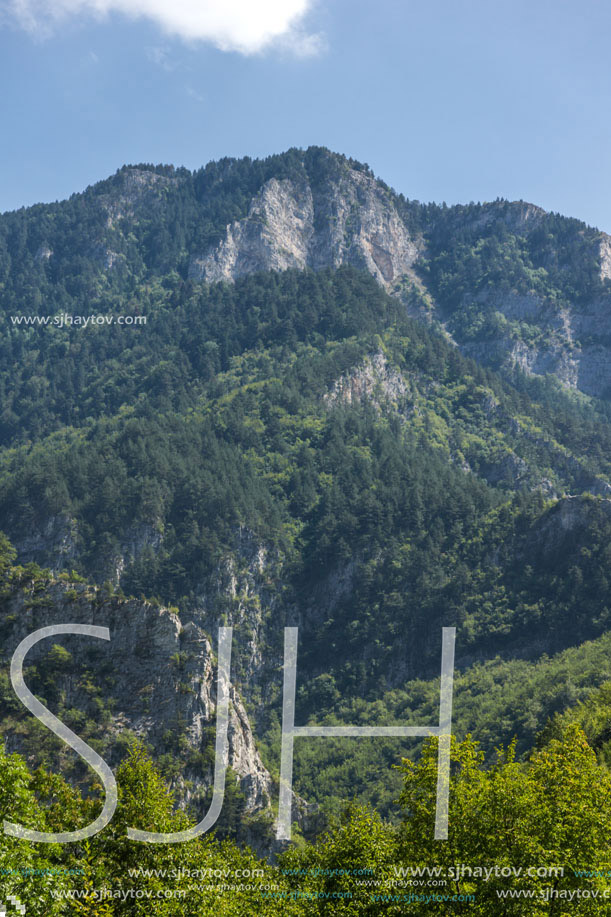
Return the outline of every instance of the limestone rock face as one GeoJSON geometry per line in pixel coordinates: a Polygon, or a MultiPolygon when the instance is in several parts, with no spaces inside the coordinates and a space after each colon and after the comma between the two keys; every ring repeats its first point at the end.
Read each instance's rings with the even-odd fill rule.
{"type": "MultiPolygon", "coordinates": [[[[187,278],[196,282],[230,282],[254,272],[332,268],[349,265],[368,271],[386,291],[401,298],[414,318],[438,325],[467,354],[504,372],[518,368],[531,375],[554,374],[564,385],[601,398],[611,395],[611,236],[522,201],[436,207],[406,201],[354,160],[316,149],[308,151],[291,150],[289,160],[257,163],[252,174],[247,166],[228,160],[194,173],[170,167],[126,167],[82,195],[91,218],[83,223],[80,207],[66,215],[77,253],[88,260],[103,284],[120,287],[130,277],[146,288],[150,280],[171,272],[173,285],[187,278]],[[452,250],[455,242],[465,245],[457,264],[474,255],[482,270],[446,272],[437,259],[452,250]],[[457,304],[448,292],[456,280],[463,295],[457,304]],[[496,323],[471,323],[474,307],[481,319],[500,318],[496,323]]],[[[73,268],[63,220],[57,220],[57,230],[39,235],[31,254],[52,285],[73,268]]]]}
{"type": "Polygon", "coordinates": [[[252,201],[248,216],[229,225],[221,242],[210,250],[192,257],[189,272],[191,279],[212,282],[223,280],[230,281],[253,271],[337,267],[345,263],[367,269],[386,289],[391,290],[402,277],[409,275],[424,246],[421,239],[411,237],[391,198],[372,176],[350,169],[344,177],[314,190],[306,183],[299,185],[290,180],[270,179],[252,201]]]}
{"type": "MultiPolygon", "coordinates": [[[[532,340],[521,339],[514,334],[510,326],[500,327],[497,335],[484,341],[461,343],[461,350],[467,355],[481,362],[508,368],[517,367],[529,375],[553,374],[566,386],[600,398],[611,390],[611,345],[607,329],[611,320],[611,294],[599,297],[589,302],[572,304],[569,308],[550,304],[534,294],[522,295],[509,293],[479,297],[478,301],[491,311],[498,313],[510,322],[526,322],[533,330],[532,340]]],[[[607,268],[601,262],[601,273],[607,268]]]]}
{"type": "MultiPolygon", "coordinates": [[[[337,267],[345,263],[368,271],[388,292],[403,297],[407,286],[415,285],[422,295],[420,303],[408,305],[414,316],[427,321],[436,320],[447,330],[448,317],[438,305],[419,270],[428,254],[424,235],[410,231],[397,208],[396,197],[369,173],[347,167],[339,177],[328,178],[314,187],[306,181],[270,178],[252,199],[247,217],[227,225],[223,239],[206,251],[192,253],[189,265],[189,279],[208,282],[231,281],[257,271],[337,267]]],[[[493,287],[466,295],[465,308],[474,302],[487,312],[503,317],[497,333],[477,341],[455,338],[462,351],[480,361],[509,371],[516,367],[531,375],[553,374],[565,385],[599,397],[611,390],[611,345],[607,343],[611,311],[611,292],[592,300],[566,303],[548,302],[536,293],[493,287]]],[[[533,204],[521,201],[512,203],[486,204],[468,219],[458,207],[450,216],[450,229],[486,234],[493,225],[501,223],[509,232],[525,238],[536,231],[545,229],[546,212],[533,204]]],[[[611,280],[611,237],[601,232],[593,240],[601,280],[611,280]]],[[[572,243],[577,250],[583,242],[579,229],[572,243]]]]}
{"type": "MultiPolygon", "coordinates": [[[[58,514],[36,521],[25,533],[13,539],[21,563],[34,562],[53,571],[65,570],[78,564],[83,555],[83,540],[80,536],[77,520],[65,514],[58,514]]],[[[94,571],[99,582],[107,579],[115,585],[119,585],[123,572],[128,565],[138,559],[144,550],[149,548],[156,552],[159,548],[163,539],[161,531],[149,524],[140,524],[129,527],[122,535],[118,553],[100,559],[100,563],[94,571]]]]}
{"type": "Polygon", "coordinates": [[[601,276],[604,279],[611,279],[611,237],[604,232],[601,237],[600,248],[601,276]]]}
{"type": "Polygon", "coordinates": [[[333,385],[331,391],[327,393],[324,400],[331,405],[337,402],[348,404],[358,403],[366,399],[377,405],[381,400],[394,405],[404,400],[409,393],[409,389],[402,375],[393,367],[389,364],[384,353],[380,351],[366,358],[363,364],[349,373],[342,375],[333,385]]]}
{"type": "Polygon", "coordinates": [[[292,181],[271,179],[254,199],[247,218],[228,225],[225,237],[216,248],[199,257],[193,257],[190,267],[190,278],[211,282],[232,281],[245,274],[261,270],[285,270],[289,268],[304,269],[308,263],[308,249],[313,233],[314,215],[312,193],[307,185],[298,188],[292,181]]]}
{"type": "MultiPolygon", "coordinates": [[[[110,643],[78,636],[51,638],[32,650],[28,663],[33,662],[54,643],[60,643],[73,655],[74,670],[59,678],[67,707],[92,712],[87,684],[100,688],[106,704],[112,707],[112,718],[107,727],[111,735],[107,753],[112,763],[113,738],[128,729],[147,742],[161,755],[167,750],[168,735],[181,740],[185,749],[196,754],[214,747],[210,729],[216,722],[216,633],[209,634],[193,620],[184,626],[174,611],[139,600],[104,596],[103,591],[81,584],[52,581],[41,594],[39,587],[35,595],[26,588],[17,591],[8,602],[4,618],[3,643],[4,663],[8,661],[21,639],[40,628],[54,624],[79,623],[109,627],[110,643]],[[82,682],[74,673],[86,663],[88,677],[82,682]]],[[[249,811],[254,812],[268,808],[272,797],[272,781],[258,754],[247,714],[239,694],[232,685],[230,691],[229,764],[237,776],[249,811]]],[[[175,787],[180,798],[201,798],[213,782],[212,764],[186,766],[183,776],[189,779],[188,795],[182,777],[175,787]]],[[[18,734],[9,737],[9,745],[19,749],[18,734]]]]}
{"type": "Polygon", "coordinates": [[[36,562],[54,571],[65,569],[73,563],[78,555],[78,529],[76,521],[65,514],[58,514],[47,518],[42,525],[37,526],[20,539],[15,539],[15,545],[22,563],[36,562]]]}

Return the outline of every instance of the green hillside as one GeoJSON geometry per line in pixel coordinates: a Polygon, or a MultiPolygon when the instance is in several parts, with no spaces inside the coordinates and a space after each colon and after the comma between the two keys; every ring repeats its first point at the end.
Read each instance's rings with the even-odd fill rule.
{"type": "MultiPolygon", "coordinates": [[[[606,649],[611,612],[608,577],[611,537],[611,425],[608,402],[564,386],[556,377],[509,372],[494,345],[500,325],[516,342],[548,339],[542,320],[508,322],[497,309],[499,296],[538,298],[561,312],[609,294],[594,257],[600,234],[572,220],[539,212],[526,233],[524,205],[504,202],[453,209],[409,202],[381,184],[377,190],[425,251],[394,296],[357,264],[246,273],[234,282],[208,283],[190,277],[190,258],[222,240],[227,223],[245,218],[266,181],[307,183],[315,203],[350,174],[374,179],[366,167],[314,147],[257,162],[225,160],[194,173],[165,167],[124,168],[113,177],[62,203],[0,216],[0,527],[15,545],[25,582],[16,575],[6,588],[5,601],[38,580],[42,603],[49,583],[72,570],[117,602],[131,595],[177,608],[183,626],[195,621],[215,640],[219,623],[235,626],[234,680],[244,701],[266,766],[274,778],[278,771],[283,627],[299,624],[298,722],[352,723],[434,720],[442,626],[457,627],[456,732],[483,740],[489,761],[495,744],[517,738],[518,755],[527,755],[549,719],[587,696],[607,679],[606,649]],[[146,324],[78,327],[13,322],[14,315],[48,316],[62,313],[146,317],[146,324]],[[31,564],[53,568],[51,581],[31,564]]],[[[377,743],[306,742],[296,757],[296,791],[334,816],[353,795],[394,818],[401,777],[392,768],[408,750],[391,740],[377,743]]],[[[40,745],[4,683],[0,713],[6,733],[33,765],[57,752],[40,745]]],[[[69,675],[42,669],[39,682],[76,726],[79,718],[61,698],[69,675]]],[[[168,780],[180,775],[180,748],[160,761],[168,780]]],[[[97,663],[88,664],[78,678],[96,680],[97,663]]],[[[91,730],[98,742],[111,744],[111,730],[91,730]]]]}

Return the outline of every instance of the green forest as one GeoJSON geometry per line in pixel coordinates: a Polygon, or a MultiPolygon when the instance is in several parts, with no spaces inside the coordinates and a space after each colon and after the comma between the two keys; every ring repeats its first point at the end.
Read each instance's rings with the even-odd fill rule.
{"type": "MultiPolygon", "coordinates": [[[[515,747],[498,748],[493,762],[485,767],[483,750],[470,736],[452,743],[453,774],[451,784],[448,841],[433,841],[436,780],[436,739],[428,742],[417,765],[405,759],[401,767],[400,820],[392,826],[366,807],[350,804],[316,842],[293,845],[268,863],[232,843],[208,836],[183,844],[141,846],[125,838],[128,826],[177,832],[189,823],[188,815],[174,809],[172,798],[147,753],[136,743],[118,770],[119,802],[112,824],[88,842],[42,846],[5,838],[0,855],[0,870],[5,895],[27,900],[28,914],[133,915],[244,914],[444,914],[449,912],[483,914],[607,914],[609,863],[608,841],[611,782],[604,758],[590,745],[582,727],[596,731],[593,724],[609,717],[608,691],[566,715],[525,761],[516,760],[515,747]]],[[[57,831],[90,822],[100,808],[96,794],[84,799],[65,780],[40,768],[30,773],[20,755],[0,753],[0,802],[3,817],[38,830],[57,831]]]]}
{"type": "MultiPolygon", "coordinates": [[[[219,242],[228,223],[245,218],[252,198],[270,178],[308,184],[315,202],[350,172],[374,178],[365,165],[313,147],[264,160],[222,160],[193,173],[167,166],[128,167],[70,200],[0,215],[0,632],[1,806],[6,819],[54,830],[91,821],[101,802],[90,772],[26,712],[12,692],[8,671],[12,653],[29,626],[68,614],[129,616],[138,603],[150,616],[167,609],[185,631],[197,625],[215,646],[218,626],[234,627],[232,675],[274,789],[280,774],[283,628],[300,627],[296,723],[330,725],[433,724],[438,716],[441,628],[457,628],[449,840],[433,841],[436,741],[311,739],[296,746],[294,789],[317,813],[282,851],[273,843],[273,810],[248,815],[241,783],[230,772],[224,812],[212,837],[160,848],[126,841],[126,825],[176,830],[199,817],[208,799],[184,800],[191,772],[213,767],[214,721],[197,747],[180,721],[156,738],[128,724],[127,701],[113,690],[113,672],[93,653],[76,655],[68,639],[49,647],[25,670],[37,696],[113,765],[119,777],[119,807],[111,825],[87,844],[39,846],[5,837],[0,846],[0,885],[35,914],[410,914],[598,914],[607,912],[610,724],[611,413],[608,401],[563,386],[556,377],[510,372],[495,357],[476,363],[456,344],[491,341],[500,318],[489,296],[534,295],[558,311],[610,292],[596,265],[597,232],[576,221],[548,213],[528,235],[519,228],[517,204],[421,205],[379,185],[410,231],[426,241],[426,253],[394,296],[357,266],[248,273],[234,282],[204,283],[189,277],[189,258],[219,242]],[[11,315],[56,313],[146,315],[146,325],[84,328],[13,324],[11,315]],[[224,890],[187,873],[198,868],[231,872],[258,871],[255,890],[224,890]],[[457,863],[521,868],[509,877],[452,876],[457,863]],[[407,867],[439,867],[444,885],[419,885],[407,867]],[[448,321],[421,321],[432,296],[448,321]],[[562,876],[527,876],[528,867],[562,866],[562,876]],[[123,899],[95,895],[110,885],[127,892],[123,899]],[[158,871],[185,869],[172,885],[158,871]],[[169,887],[189,897],[156,899],[169,887]],[[500,899],[503,889],[529,893],[500,899]]],[[[188,651],[167,658],[175,693],[192,696],[188,651]]],[[[517,322],[510,332],[524,342],[541,333],[533,323],[517,322]]]]}

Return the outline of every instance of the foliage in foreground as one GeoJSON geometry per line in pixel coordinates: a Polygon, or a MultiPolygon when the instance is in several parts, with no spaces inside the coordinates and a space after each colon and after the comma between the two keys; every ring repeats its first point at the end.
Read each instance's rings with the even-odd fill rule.
{"type": "MultiPolygon", "coordinates": [[[[277,915],[475,914],[480,915],[583,915],[611,913],[605,893],[610,887],[611,777],[576,724],[568,724],[524,763],[515,760],[513,747],[498,750],[495,764],[487,767],[478,744],[468,737],[462,742],[453,741],[448,840],[433,840],[437,775],[437,739],[430,739],[418,764],[407,761],[403,764],[402,821],[398,828],[384,823],[376,813],[354,806],[319,842],[288,848],[272,866],[230,842],[220,843],[210,835],[185,844],[144,845],[126,839],[127,826],[174,832],[188,825],[187,815],[173,809],[173,800],[144,750],[136,745],[118,771],[119,805],[111,825],[87,843],[62,845],[34,845],[4,837],[0,849],[2,896],[17,895],[27,906],[29,915],[71,914],[98,917],[158,915],[162,917],[277,915]]],[[[98,799],[83,799],[60,778],[39,770],[32,776],[20,757],[0,752],[0,816],[46,830],[65,830],[91,821],[100,806],[98,799]]]]}

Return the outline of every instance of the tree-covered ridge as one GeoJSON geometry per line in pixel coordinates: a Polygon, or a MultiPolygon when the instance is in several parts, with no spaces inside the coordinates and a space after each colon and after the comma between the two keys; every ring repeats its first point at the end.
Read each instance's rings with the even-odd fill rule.
{"type": "MultiPolygon", "coordinates": [[[[485,750],[487,761],[493,760],[495,748],[516,741],[517,756],[521,759],[538,743],[540,733],[547,737],[558,736],[557,726],[576,720],[586,732],[591,745],[607,759],[608,706],[597,706],[593,724],[578,712],[592,710],[599,689],[607,697],[609,689],[604,686],[611,676],[609,634],[541,659],[504,659],[498,656],[456,672],[454,682],[453,733],[459,741],[471,733],[485,750]],[[576,703],[580,705],[575,712],[570,707],[576,703]]],[[[319,803],[325,813],[340,814],[346,799],[357,799],[372,806],[385,817],[397,820],[396,800],[401,784],[399,772],[394,768],[401,755],[417,761],[423,746],[418,740],[380,739],[365,741],[336,739],[302,742],[295,757],[295,786],[303,797],[319,803]]],[[[340,697],[334,679],[326,673],[315,678],[307,695],[313,710],[301,720],[308,723],[375,725],[429,725],[438,719],[439,683],[437,679],[409,679],[400,687],[385,691],[381,689],[375,699],[362,697],[354,692],[340,697]]],[[[277,746],[279,726],[276,722],[263,747],[272,772],[276,772],[279,763],[277,746]]]]}
{"type": "Polygon", "coordinates": [[[182,281],[176,273],[134,290],[134,301],[149,315],[146,327],[127,328],[116,325],[83,329],[11,327],[2,339],[2,443],[13,443],[24,438],[34,439],[65,425],[82,426],[87,420],[115,413],[124,406],[133,409],[143,399],[157,410],[189,407],[208,381],[229,368],[230,360],[246,350],[275,345],[287,351],[299,342],[316,344],[374,331],[400,319],[403,309],[367,278],[347,269],[336,273],[268,275],[247,278],[235,287],[227,285],[202,286],[182,281]]]}
{"type": "MultiPolygon", "coordinates": [[[[132,404],[121,402],[115,414],[61,429],[38,441],[5,449],[0,457],[3,524],[26,552],[30,533],[45,532],[50,520],[64,519],[75,548],[54,561],[130,593],[179,605],[182,620],[204,620],[211,634],[222,619],[235,624],[237,645],[246,647],[255,630],[262,660],[253,680],[243,655],[236,653],[238,684],[257,715],[257,731],[271,768],[277,767],[279,684],[270,665],[280,651],[283,625],[300,622],[299,717],[315,721],[320,712],[345,722],[391,710],[401,719],[424,689],[414,678],[433,678],[438,668],[440,627],[451,623],[459,627],[458,660],[473,696],[487,695],[490,687],[466,666],[501,654],[503,666],[542,650],[553,653],[598,637],[608,628],[609,501],[586,494],[601,487],[608,472],[608,427],[603,410],[554,386],[523,384],[521,391],[461,355],[441,337],[416,324],[366,276],[344,268],[338,272],[249,276],[236,284],[194,288],[187,308],[160,314],[162,333],[141,350],[143,364],[168,375],[166,387],[157,392],[148,378],[132,404]],[[268,557],[258,580],[247,570],[244,590],[227,591],[221,573],[227,563],[239,566],[243,531],[268,557]],[[182,321],[188,314],[197,316],[194,334],[182,321]],[[200,362],[213,352],[216,360],[208,369],[200,362]],[[351,704],[359,696],[366,704],[362,711],[351,704]],[[162,351],[173,358],[155,364],[162,351]]],[[[387,811],[392,801],[370,751],[359,749],[350,772],[329,753],[311,750],[296,764],[303,792],[336,809],[351,787],[387,811]]],[[[536,687],[551,699],[509,718],[498,732],[491,724],[499,707],[485,714],[477,702],[466,702],[460,728],[467,731],[477,722],[501,742],[518,733],[524,750],[548,716],[574,699],[570,692],[552,692],[554,666],[536,687]]],[[[434,681],[428,681],[420,713],[434,709],[434,681]]],[[[599,680],[591,666],[580,680],[582,692],[599,680]]],[[[62,366],[48,357],[41,365],[51,378],[62,366]]],[[[385,761],[396,760],[399,748],[390,742],[385,761]]],[[[74,366],[75,356],[68,348],[63,365],[74,366]]],[[[43,536],[37,560],[47,563],[43,536]]],[[[105,379],[113,380],[113,362],[107,363],[105,379]]],[[[99,367],[90,356],[91,378],[99,367]]],[[[339,756],[351,756],[344,742],[339,756]]]]}
{"type": "MultiPolygon", "coordinates": [[[[2,523],[17,541],[59,515],[77,521],[77,567],[106,578],[129,530],[144,525],[156,532],[162,550],[148,552],[124,573],[125,589],[191,605],[193,592],[231,545],[236,526],[244,526],[282,551],[299,575],[323,579],[326,572],[365,546],[369,554],[411,531],[410,541],[422,543],[412,563],[430,570],[439,563],[451,580],[454,560],[490,510],[502,500],[499,490],[540,490],[550,495],[605,489],[609,427],[594,408],[548,389],[535,401],[459,355],[455,349],[402,315],[399,305],[365,276],[346,269],[337,273],[261,275],[228,285],[197,289],[182,312],[179,306],[160,318],[160,334],[139,348],[143,362],[131,372],[140,389],[122,392],[114,361],[95,363],[95,345],[82,363],[69,348],[62,360],[39,358],[41,377],[56,378],[75,367],[91,376],[93,392],[101,392],[100,411],[117,415],[66,428],[37,443],[4,450],[1,460],[2,523]],[[368,372],[373,388],[351,404],[342,396],[343,383],[368,372]],[[445,512],[450,493],[454,509],[445,512]]],[[[80,405],[81,397],[61,389],[71,409],[80,405]]],[[[35,417],[43,425],[46,413],[37,406],[35,417]]]]}
{"type": "Polygon", "coordinates": [[[499,201],[492,204],[462,205],[437,211],[435,221],[427,233],[430,255],[424,272],[430,277],[433,293],[451,314],[468,298],[477,301],[483,293],[504,294],[534,294],[560,305],[595,297],[608,289],[601,274],[598,244],[603,234],[578,220],[548,213],[528,203],[499,201]]]}
{"type": "MultiPolygon", "coordinates": [[[[6,331],[3,360],[21,362],[27,333],[42,329],[11,326],[10,315],[100,314],[145,315],[150,319],[171,293],[173,306],[190,298],[191,263],[217,247],[229,225],[246,218],[254,201],[271,182],[289,184],[294,190],[307,188],[313,203],[313,226],[331,246],[321,261],[336,266],[344,261],[364,267],[362,255],[348,252],[371,203],[359,196],[359,182],[366,181],[375,191],[376,207],[391,209],[420,253],[413,264],[406,262],[388,284],[410,305],[446,324],[457,342],[466,346],[482,344],[477,356],[485,362],[510,368],[518,350],[551,351],[551,370],[544,359],[534,372],[556,371],[567,382],[564,357],[578,359],[582,348],[608,344],[605,311],[610,287],[602,267],[601,245],[609,238],[582,223],[520,202],[503,201],[450,207],[409,201],[375,178],[367,166],[323,148],[313,147],[260,159],[224,159],[194,172],[169,166],[126,165],[113,176],[64,201],[0,215],[0,298],[6,331]],[[338,218],[330,203],[350,208],[342,241],[328,242],[338,218]],[[414,304],[409,277],[419,276],[421,301],[414,304]],[[571,312],[582,312],[571,328],[571,312]]],[[[578,380],[570,381],[589,392],[604,394],[605,380],[578,380]]],[[[380,265],[389,254],[374,232],[363,250],[379,247],[380,265]]],[[[25,395],[34,400],[42,391],[35,380],[25,395]]],[[[70,388],[83,383],[82,375],[61,381],[70,388]]],[[[11,415],[10,436],[20,427],[11,415]]],[[[254,257],[248,271],[262,269],[254,257]]]]}
{"type": "Polygon", "coordinates": [[[188,169],[146,164],[122,167],[115,175],[60,203],[39,205],[0,215],[0,279],[3,307],[17,313],[27,304],[28,312],[81,311],[74,307],[87,303],[88,310],[107,312],[115,305],[131,306],[136,284],[175,272],[186,280],[190,254],[204,250],[219,240],[228,224],[245,216],[253,196],[272,178],[316,185],[337,179],[348,170],[369,171],[365,165],[314,146],[306,151],[296,149],[261,160],[225,158],[191,173],[188,169]]]}

